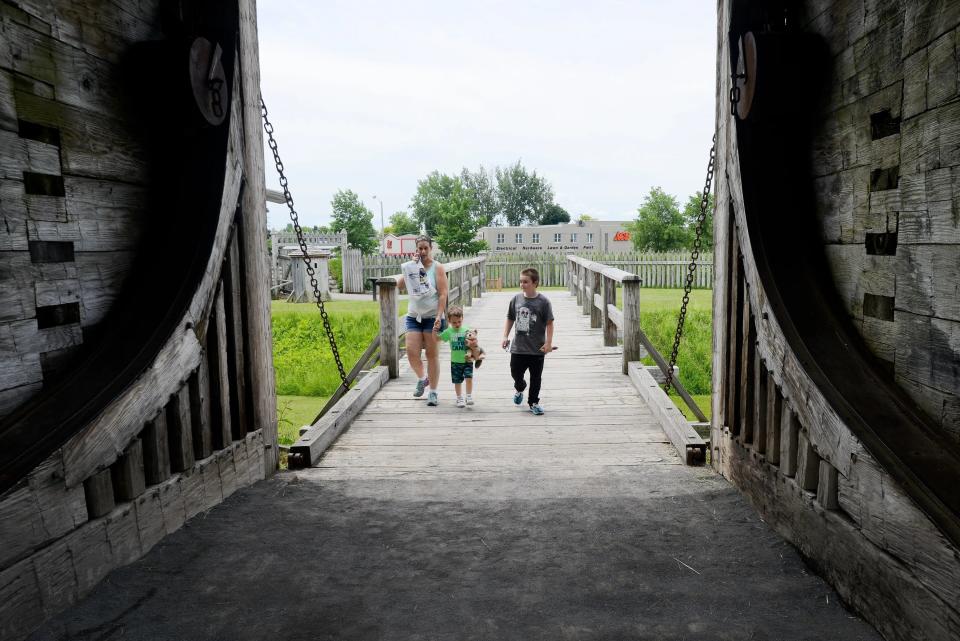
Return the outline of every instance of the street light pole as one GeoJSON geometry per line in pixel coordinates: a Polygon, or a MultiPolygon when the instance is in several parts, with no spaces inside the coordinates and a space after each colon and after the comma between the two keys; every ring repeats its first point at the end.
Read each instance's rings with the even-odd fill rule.
{"type": "Polygon", "coordinates": [[[383,209],[383,203],[381,199],[380,200],[375,194],[372,198],[378,202],[380,206],[381,220],[381,236],[382,238],[385,234],[384,216],[383,209]]]}

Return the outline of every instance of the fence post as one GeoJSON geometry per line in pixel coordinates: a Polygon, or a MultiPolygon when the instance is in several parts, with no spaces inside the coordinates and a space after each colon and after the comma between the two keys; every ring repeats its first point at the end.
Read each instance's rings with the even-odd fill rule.
{"type": "Polygon", "coordinates": [[[603,310],[602,311],[602,326],[604,330],[604,346],[617,346],[618,331],[616,325],[609,314],[609,305],[615,305],[616,299],[616,280],[604,277],[602,287],[603,310]]]}
{"type": "Polygon", "coordinates": [[[639,278],[634,275],[629,279],[625,277],[622,283],[623,293],[623,351],[622,370],[623,374],[628,374],[628,363],[632,361],[639,361],[641,348],[640,335],[639,306],[639,289],[640,285],[639,278]]]}
{"type": "Polygon", "coordinates": [[[472,306],[473,290],[473,285],[472,281],[473,275],[473,262],[464,266],[461,271],[462,276],[461,279],[461,287],[465,289],[465,295],[466,297],[464,302],[465,306],[472,306]]]}
{"type": "Polygon", "coordinates": [[[398,315],[397,281],[389,277],[378,280],[380,308],[380,364],[387,366],[390,378],[397,378],[399,374],[399,343],[397,327],[398,315]]]}
{"type": "Polygon", "coordinates": [[[592,289],[590,297],[590,323],[591,328],[598,328],[602,327],[602,321],[603,315],[602,310],[598,309],[595,302],[597,294],[602,296],[602,286],[604,278],[600,271],[593,272],[592,285],[592,289]]]}
{"type": "Polygon", "coordinates": [[[572,270],[573,262],[568,258],[566,258],[565,267],[565,271],[566,285],[571,295],[575,294],[573,278],[572,277],[572,270]]]}
{"type": "Polygon", "coordinates": [[[583,315],[590,315],[590,311],[593,306],[592,301],[592,291],[591,291],[594,271],[584,266],[583,271],[583,293],[581,303],[581,310],[583,315]]]}

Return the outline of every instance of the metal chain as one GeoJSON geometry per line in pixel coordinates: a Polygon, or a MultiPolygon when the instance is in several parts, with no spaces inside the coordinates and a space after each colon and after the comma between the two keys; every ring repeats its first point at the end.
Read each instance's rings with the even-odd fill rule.
{"type": "Polygon", "coordinates": [[[701,194],[700,211],[697,218],[693,247],[684,285],[684,293],[668,369],[665,375],[665,391],[669,392],[670,387],[673,383],[673,370],[678,356],[689,300],[702,241],[703,226],[707,215],[714,172],[716,141],[716,132],[712,141],[704,189],[701,194]]]}
{"type": "MultiPolygon", "coordinates": [[[[349,387],[345,371],[327,313],[325,309],[314,270],[309,259],[307,247],[294,205],[293,199],[288,187],[288,181],[284,173],[284,168],[278,152],[278,147],[273,135],[274,129],[268,118],[267,106],[260,95],[260,105],[264,129],[268,137],[268,144],[273,155],[285,201],[289,209],[290,215],[314,293],[317,305],[320,311],[324,327],[338,370],[341,380],[341,386],[345,388],[349,387]]],[[[279,251],[274,246],[273,251],[279,251]]]]}

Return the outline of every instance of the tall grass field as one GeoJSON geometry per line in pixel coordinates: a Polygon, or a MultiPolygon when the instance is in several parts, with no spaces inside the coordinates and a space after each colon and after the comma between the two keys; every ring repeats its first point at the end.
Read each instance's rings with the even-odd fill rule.
{"type": "MultiPolygon", "coordinates": [[[[317,306],[313,304],[294,304],[274,301],[272,305],[274,362],[278,400],[279,443],[289,445],[297,439],[299,427],[310,423],[341,382],[317,306]]],[[[678,359],[681,381],[709,417],[709,397],[711,386],[711,290],[693,290],[689,304],[683,341],[678,359]]],[[[349,371],[379,331],[379,302],[369,301],[332,301],[325,305],[345,370],[349,371]]],[[[641,327],[665,359],[669,359],[683,290],[671,289],[641,289],[641,327]]],[[[406,301],[400,301],[400,314],[406,314],[406,301]]],[[[679,407],[686,411],[684,403],[675,398],[679,407]]],[[[652,359],[645,359],[645,364],[653,364],[652,359]]],[[[562,336],[562,326],[557,331],[562,336]]]]}

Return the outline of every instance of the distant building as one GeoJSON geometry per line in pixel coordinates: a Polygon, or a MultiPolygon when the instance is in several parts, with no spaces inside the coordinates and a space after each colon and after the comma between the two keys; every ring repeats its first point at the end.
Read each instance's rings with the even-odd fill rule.
{"type": "Polygon", "coordinates": [[[624,225],[629,221],[583,221],[585,222],[534,226],[484,227],[478,233],[478,237],[486,241],[490,252],[524,252],[535,251],[558,252],[576,251],[591,252],[628,252],[634,249],[630,237],[630,233],[624,225]]]}
{"type": "Polygon", "coordinates": [[[416,253],[416,234],[408,234],[402,235],[386,234],[381,241],[381,253],[388,256],[411,255],[416,253]]]}

